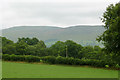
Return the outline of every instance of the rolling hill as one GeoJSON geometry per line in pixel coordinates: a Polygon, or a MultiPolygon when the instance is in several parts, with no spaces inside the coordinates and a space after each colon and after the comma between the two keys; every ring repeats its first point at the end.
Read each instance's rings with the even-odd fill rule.
{"type": "Polygon", "coordinates": [[[79,25],[77,26],[72,26],[67,28],[63,28],[51,26],[19,26],[6,29],[3,29],[2,32],[2,36],[7,37],[7,38],[16,42],[17,40],[17,38],[22,37],[28,37],[33,38],[31,37],[36,37],[41,40],[42,40],[47,44],[45,45],[49,46],[53,44],[57,41],[61,40],[62,41],[68,40],[72,40],[83,45],[83,46],[90,45],[101,45],[95,41],[98,35],[99,35],[104,32],[105,29],[100,25],[98,26],[91,26],[83,25],[79,25]]]}

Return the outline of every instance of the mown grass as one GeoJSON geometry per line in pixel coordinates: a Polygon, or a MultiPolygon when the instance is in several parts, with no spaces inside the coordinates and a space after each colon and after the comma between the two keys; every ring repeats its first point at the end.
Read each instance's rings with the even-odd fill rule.
{"type": "Polygon", "coordinates": [[[0,80],[2,79],[2,62],[0,58],[0,80]]]}
{"type": "Polygon", "coordinates": [[[57,65],[41,64],[36,64],[24,63],[8,62],[4,62],[6,61],[2,62],[2,77],[5,78],[118,78],[118,71],[116,70],[109,70],[94,68],[87,67],[71,66],[57,65]]]}

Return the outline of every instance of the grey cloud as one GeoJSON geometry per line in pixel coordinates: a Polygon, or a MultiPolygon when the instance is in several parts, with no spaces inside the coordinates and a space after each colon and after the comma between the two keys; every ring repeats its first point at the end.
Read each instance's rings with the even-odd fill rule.
{"type": "Polygon", "coordinates": [[[65,2],[63,1],[59,3],[59,2],[52,0],[55,2],[42,2],[42,0],[38,1],[39,2],[34,2],[35,1],[33,0],[33,2],[24,2],[25,1],[19,2],[12,2],[8,3],[8,5],[2,7],[5,7],[3,11],[3,17],[4,23],[2,24],[9,26],[13,26],[18,24],[21,25],[28,24],[32,25],[33,22],[33,25],[37,24],[38,25],[42,25],[39,22],[45,23],[47,25],[56,24],[56,25],[60,24],[64,26],[64,25],[68,25],[85,24],[101,24],[99,17],[101,17],[108,3],[103,2],[105,1],[94,2],[94,0],[92,0],[92,2],[88,1],[90,2],[85,1],[87,2],[78,1],[80,2],[71,2],[67,1],[65,2]],[[29,23],[30,21],[31,23],[29,23]]]}
{"type": "Polygon", "coordinates": [[[98,12],[100,12],[96,9],[97,10],[93,9],[89,9],[89,7],[85,6],[87,7],[83,6],[85,7],[80,7],[82,6],[77,4],[77,8],[76,6],[71,6],[70,4],[66,6],[66,4],[60,4],[62,5],[58,4],[60,5],[53,4],[49,5],[51,4],[45,4],[47,5],[43,4],[39,3],[40,4],[36,3],[37,4],[33,3],[35,4],[31,3],[33,4],[26,4],[28,5],[23,4],[15,5],[12,6],[13,9],[16,13],[17,14],[22,17],[24,17],[31,18],[29,17],[38,18],[44,17],[47,18],[55,19],[58,18],[56,19],[64,18],[62,19],[70,17],[73,18],[73,17],[77,18],[81,17],[79,18],[86,17],[90,17],[90,16],[94,17],[98,16],[98,12]]]}

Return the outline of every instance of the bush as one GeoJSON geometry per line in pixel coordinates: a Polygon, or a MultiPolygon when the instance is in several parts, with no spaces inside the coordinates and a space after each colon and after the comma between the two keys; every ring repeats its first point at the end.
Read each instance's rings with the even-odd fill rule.
{"type": "Polygon", "coordinates": [[[46,57],[42,57],[41,60],[46,63],[55,64],[56,60],[56,57],[54,56],[44,56],[46,57]]]}
{"type": "Polygon", "coordinates": [[[66,60],[66,64],[70,65],[74,65],[74,58],[70,57],[68,58],[66,58],[65,62],[66,60]]]}
{"type": "Polygon", "coordinates": [[[58,56],[56,59],[56,62],[54,63],[61,64],[66,64],[65,61],[66,63],[65,58],[65,57],[58,56]]]}
{"type": "Polygon", "coordinates": [[[25,56],[21,55],[16,55],[18,56],[17,59],[19,61],[25,61],[25,56]]]}
{"type": "Polygon", "coordinates": [[[36,56],[28,55],[26,56],[25,57],[25,61],[28,62],[40,62],[40,58],[36,56]]]}
{"type": "Polygon", "coordinates": [[[120,67],[118,64],[117,63],[117,66],[115,62],[111,62],[99,60],[89,59],[80,59],[69,57],[68,58],[59,56],[57,57],[53,56],[49,56],[41,57],[29,55],[17,55],[11,54],[13,55],[4,54],[2,55],[3,59],[3,60],[10,61],[19,61],[34,62],[40,62],[52,64],[60,64],[75,65],[86,65],[96,67],[103,67],[108,68],[113,67],[117,69],[119,69],[120,67]]]}
{"type": "Polygon", "coordinates": [[[116,69],[120,69],[120,65],[118,64],[116,64],[115,67],[116,69]]]}
{"type": "Polygon", "coordinates": [[[8,61],[20,61],[33,62],[40,62],[40,58],[36,56],[28,55],[17,55],[11,54],[13,55],[3,54],[2,57],[3,60],[8,61]]]}
{"type": "Polygon", "coordinates": [[[105,65],[106,68],[109,68],[109,65],[105,65]]]}
{"type": "Polygon", "coordinates": [[[6,61],[10,61],[10,55],[8,54],[3,54],[2,57],[2,59],[6,61]]]}
{"type": "Polygon", "coordinates": [[[18,61],[18,58],[19,56],[13,54],[11,55],[10,56],[10,61],[18,61]]]}
{"type": "Polygon", "coordinates": [[[10,61],[25,61],[25,56],[23,55],[17,55],[13,54],[11,55],[10,56],[10,61]]]}

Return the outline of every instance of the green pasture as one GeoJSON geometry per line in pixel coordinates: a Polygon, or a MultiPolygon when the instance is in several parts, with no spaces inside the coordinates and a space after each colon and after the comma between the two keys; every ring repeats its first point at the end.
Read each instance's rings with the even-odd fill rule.
{"type": "Polygon", "coordinates": [[[8,62],[2,62],[2,77],[5,78],[117,78],[118,76],[118,71],[116,70],[110,70],[95,68],[86,67],[76,66],[59,65],[54,65],[44,64],[40,64],[24,63],[8,62]]]}

